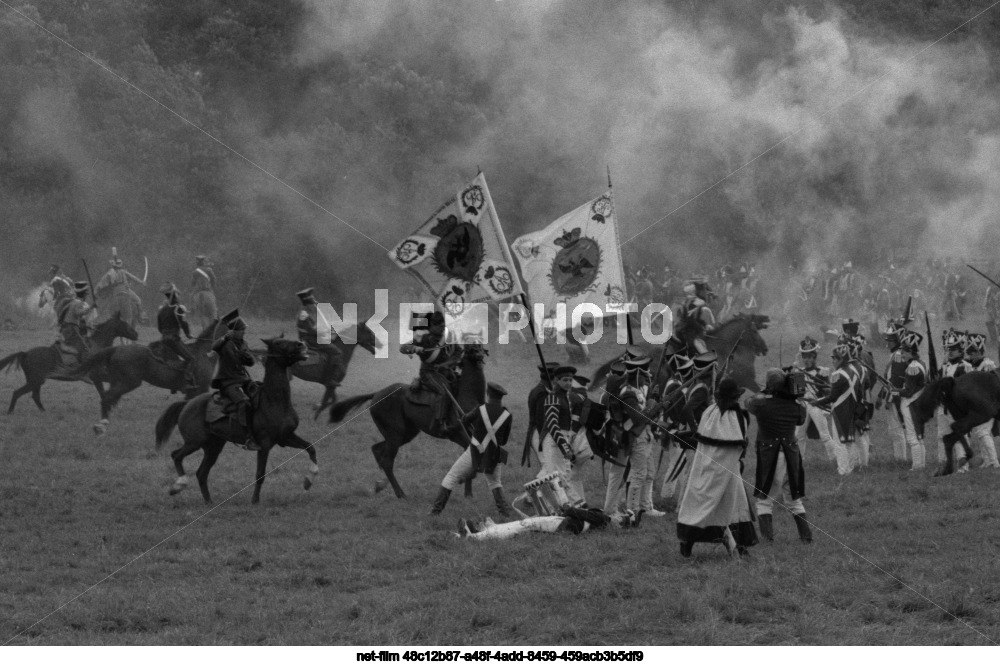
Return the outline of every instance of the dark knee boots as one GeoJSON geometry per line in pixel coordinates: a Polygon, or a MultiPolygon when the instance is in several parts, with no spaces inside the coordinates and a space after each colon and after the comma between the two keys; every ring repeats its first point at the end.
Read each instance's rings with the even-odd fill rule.
{"type": "Polygon", "coordinates": [[[429,514],[435,516],[440,514],[444,509],[450,497],[451,490],[441,487],[440,486],[438,494],[433,504],[429,514]]]}
{"type": "Polygon", "coordinates": [[[799,535],[801,541],[805,543],[812,543],[812,533],[804,513],[802,514],[794,514],[793,516],[799,535]]]}
{"type": "Polygon", "coordinates": [[[500,516],[506,518],[511,516],[511,512],[510,507],[505,498],[503,489],[499,487],[492,490],[493,497],[495,502],[495,505],[500,516]]]}
{"type": "Polygon", "coordinates": [[[768,514],[758,515],[759,526],[761,534],[765,541],[770,542],[774,541],[774,533],[773,528],[772,515],[768,514]]]}

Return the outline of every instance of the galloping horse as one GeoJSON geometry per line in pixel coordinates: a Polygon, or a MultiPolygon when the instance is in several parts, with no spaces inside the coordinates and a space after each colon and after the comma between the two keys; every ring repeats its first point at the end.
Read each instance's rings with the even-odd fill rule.
{"type": "MultiPolygon", "coordinates": [[[[408,397],[408,384],[396,383],[377,392],[353,397],[335,404],[330,409],[330,423],[339,423],[347,414],[370,400],[372,404],[370,414],[383,439],[372,446],[373,456],[386,475],[386,479],[376,484],[376,492],[384,489],[386,482],[391,485],[397,498],[405,498],[404,493],[395,477],[393,469],[394,461],[400,447],[411,441],[421,432],[440,438],[433,430],[435,418],[433,406],[413,404],[408,397]]],[[[471,344],[465,346],[460,377],[458,381],[456,399],[465,413],[484,403],[486,382],[483,367],[485,354],[481,344],[471,344]]],[[[447,439],[462,445],[460,435],[454,434],[447,439]]]]}
{"type": "Polygon", "coordinates": [[[355,328],[356,339],[352,340],[350,330],[345,331],[344,335],[338,335],[332,342],[341,352],[340,362],[331,366],[321,362],[294,365],[291,370],[293,376],[304,381],[318,383],[325,386],[325,391],[321,400],[314,410],[314,418],[317,418],[322,411],[336,402],[336,391],[346,375],[347,369],[355,349],[359,346],[374,354],[382,345],[366,323],[355,328]],[[345,336],[348,342],[343,341],[345,336]]]}
{"type": "Polygon", "coordinates": [[[110,412],[123,395],[139,387],[144,381],[156,387],[168,389],[172,392],[184,392],[187,399],[207,391],[214,368],[214,362],[207,357],[214,340],[226,330],[214,322],[202,330],[197,339],[187,345],[193,357],[192,371],[195,381],[195,388],[184,391],[184,371],[178,366],[166,363],[156,357],[151,349],[157,342],[149,346],[135,345],[112,347],[91,355],[69,376],[77,378],[96,369],[102,369],[101,377],[111,385],[101,397],[101,421],[94,425],[95,434],[102,435],[106,429],[110,412]]]}
{"type": "Polygon", "coordinates": [[[114,316],[118,316],[131,326],[135,327],[141,323],[144,317],[141,300],[135,292],[130,289],[125,292],[121,292],[106,296],[102,295],[98,296],[100,303],[99,314],[102,319],[114,316]]]}
{"type": "Polygon", "coordinates": [[[954,471],[953,447],[955,443],[962,443],[968,460],[972,458],[972,452],[966,438],[973,428],[1000,417],[1000,376],[995,372],[972,371],[957,377],[944,377],[928,384],[910,407],[916,433],[922,439],[925,424],[935,413],[937,406],[943,405],[954,418],[950,432],[941,436],[946,452],[946,466],[936,475],[948,475],[954,471]]]}
{"type": "MultiPolygon", "coordinates": [[[[725,376],[734,379],[740,386],[756,392],[760,389],[755,379],[754,361],[756,356],[767,355],[768,346],[758,332],[768,326],[769,316],[755,314],[749,315],[739,314],[723,324],[712,333],[705,336],[706,346],[717,353],[719,366],[725,368],[725,376]]],[[[651,385],[662,385],[668,377],[669,369],[665,362],[661,363],[659,358],[667,351],[661,347],[654,349],[648,345],[640,344],[649,351],[652,358],[651,367],[660,367],[659,375],[653,378],[651,385]]],[[[599,367],[592,378],[596,386],[605,379],[613,360],[599,367]]],[[[676,340],[670,339],[668,344],[676,340]]]]}
{"type": "MultiPolygon", "coordinates": [[[[319,469],[313,444],[294,434],[299,421],[291,400],[288,368],[307,358],[306,345],[298,341],[279,339],[264,339],[267,349],[264,378],[253,400],[253,411],[251,429],[254,439],[262,448],[257,454],[256,481],[251,503],[259,503],[260,493],[265,477],[270,449],[276,445],[306,450],[312,463],[309,476],[304,478],[304,489],[309,490],[319,469]]],[[[227,418],[210,424],[206,422],[206,408],[212,394],[202,394],[191,399],[171,404],[156,422],[156,449],[160,448],[168,438],[177,425],[185,443],[171,453],[178,476],[170,491],[171,495],[180,493],[188,484],[182,462],[184,458],[200,449],[205,451],[196,475],[205,503],[211,502],[208,486],[208,477],[226,442],[234,440],[227,418]]]]}
{"type": "MultiPolygon", "coordinates": [[[[13,412],[18,398],[31,391],[33,400],[41,411],[45,410],[40,398],[40,388],[48,377],[54,380],[85,380],[91,372],[73,372],[73,376],[59,374],[61,353],[55,344],[49,346],[37,347],[10,355],[0,360],[0,370],[8,366],[19,366],[25,374],[26,384],[13,392],[8,413],[13,412]]],[[[116,315],[97,326],[87,340],[97,353],[111,346],[116,337],[124,337],[133,341],[138,339],[137,331],[116,315]]],[[[102,384],[97,376],[89,376],[92,381],[103,399],[102,384]]],[[[96,352],[92,352],[88,355],[84,355],[85,361],[96,352]]]]}

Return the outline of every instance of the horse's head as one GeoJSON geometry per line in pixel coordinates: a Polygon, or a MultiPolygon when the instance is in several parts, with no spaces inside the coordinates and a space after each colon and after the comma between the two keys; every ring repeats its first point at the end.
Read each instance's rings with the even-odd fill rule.
{"type": "Polygon", "coordinates": [[[285,367],[289,367],[295,363],[304,361],[308,359],[308,351],[305,344],[297,340],[292,340],[280,338],[261,339],[261,341],[267,346],[267,357],[276,359],[279,365],[285,367]]]}
{"type": "Polygon", "coordinates": [[[482,365],[485,361],[485,356],[488,355],[488,352],[481,343],[463,344],[464,355],[463,356],[463,363],[476,363],[482,365]]]}
{"type": "Polygon", "coordinates": [[[755,356],[765,356],[768,352],[768,346],[759,331],[767,328],[770,319],[768,315],[753,314],[747,315],[739,312],[731,321],[739,324],[740,344],[749,345],[755,356]]]}
{"type": "Polygon", "coordinates": [[[367,322],[357,327],[357,344],[374,355],[383,345],[376,335],[368,325],[367,322]]]}
{"type": "Polygon", "coordinates": [[[111,332],[114,337],[123,337],[129,340],[134,341],[138,340],[138,332],[128,322],[122,319],[120,313],[116,312],[115,314],[99,327],[107,327],[111,332]]]}

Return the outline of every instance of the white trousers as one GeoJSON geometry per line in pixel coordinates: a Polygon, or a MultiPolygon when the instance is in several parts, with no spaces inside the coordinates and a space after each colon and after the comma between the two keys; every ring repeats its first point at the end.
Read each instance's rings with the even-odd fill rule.
{"type": "Polygon", "coordinates": [[[801,497],[792,501],[788,477],[786,460],[783,452],[779,451],[775,473],[773,482],[766,498],[755,498],[758,515],[772,515],[775,501],[793,514],[805,514],[805,509],[801,497]]]}
{"type": "MultiPolygon", "coordinates": [[[[608,473],[608,483],[606,492],[604,510],[606,514],[614,514],[620,512],[621,496],[624,491],[626,509],[637,513],[644,508],[642,504],[647,493],[646,482],[652,483],[653,475],[650,471],[652,452],[652,438],[647,430],[640,436],[632,437],[631,451],[627,458],[629,476],[626,485],[625,478],[625,467],[612,465],[608,473]]],[[[649,497],[649,508],[652,507],[651,486],[648,491],[649,497]]],[[[655,458],[651,463],[655,465],[655,458]]]]}
{"type": "Polygon", "coordinates": [[[903,398],[901,402],[901,410],[903,414],[904,422],[904,429],[906,442],[910,449],[912,461],[912,465],[911,470],[917,470],[925,468],[925,448],[922,438],[917,436],[912,415],[909,408],[910,404],[915,401],[922,391],[918,391],[913,397],[907,398],[903,398]]]}
{"type": "MultiPolygon", "coordinates": [[[[458,458],[447,473],[442,483],[442,487],[453,491],[467,480],[472,478],[475,473],[473,465],[471,448],[466,448],[458,458]]],[[[492,473],[484,473],[488,486],[491,491],[498,488],[502,488],[502,464],[498,464],[492,473]]]]}
{"type": "Polygon", "coordinates": [[[583,483],[582,470],[583,465],[593,457],[583,431],[576,435],[570,430],[564,430],[564,434],[571,445],[576,456],[576,461],[572,462],[564,456],[553,438],[547,434],[543,441],[539,457],[541,468],[536,477],[541,477],[554,472],[562,473],[567,485],[567,493],[574,504],[586,502],[583,483]]]}
{"type": "Polygon", "coordinates": [[[1000,468],[1000,463],[998,459],[994,440],[991,433],[992,421],[989,421],[974,428],[970,433],[970,442],[975,452],[982,457],[984,468],[1000,468]]]}
{"type": "Polygon", "coordinates": [[[812,444],[807,435],[808,427],[810,423],[814,424],[817,430],[828,460],[836,460],[836,444],[831,435],[830,420],[830,413],[812,405],[806,405],[807,414],[805,423],[796,430],[796,438],[800,444],[800,453],[805,461],[807,445],[805,441],[810,441],[809,448],[812,444]]]}
{"type": "Polygon", "coordinates": [[[848,475],[861,464],[860,457],[859,446],[857,441],[846,443],[840,441],[840,435],[835,420],[831,417],[830,425],[833,441],[833,447],[839,475],[848,475]]]}
{"type": "Polygon", "coordinates": [[[909,447],[907,442],[904,423],[900,421],[899,417],[894,406],[887,411],[889,411],[887,427],[892,444],[894,459],[905,462],[908,458],[907,452],[909,447]]]}

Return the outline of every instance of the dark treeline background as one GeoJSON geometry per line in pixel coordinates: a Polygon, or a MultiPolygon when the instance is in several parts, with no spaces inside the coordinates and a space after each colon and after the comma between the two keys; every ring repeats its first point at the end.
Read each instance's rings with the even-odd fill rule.
{"type": "Polygon", "coordinates": [[[131,271],[140,273],[144,254],[152,264],[146,309],[164,279],[186,289],[195,254],[210,254],[220,278],[222,304],[285,317],[296,308],[295,290],[315,285],[324,300],[369,302],[375,287],[409,285],[383,254],[482,166],[509,239],[540,226],[603,191],[605,164],[612,166],[624,241],[795,131],[791,139],[624,246],[625,261],[694,267],[701,261],[749,258],[805,266],[827,257],[852,257],[859,266],[884,259],[887,246],[921,255],[993,246],[997,132],[996,59],[1000,42],[1000,11],[990,11],[919,55],[919,51],[989,5],[990,1],[842,0],[836,3],[745,0],[733,2],[388,2],[325,3],[300,0],[15,0],[16,11],[0,7],[0,270],[8,299],[40,282],[52,261],[80,280],[80,258],[87,258],[96,281],[116,245],[131,271]]]}

